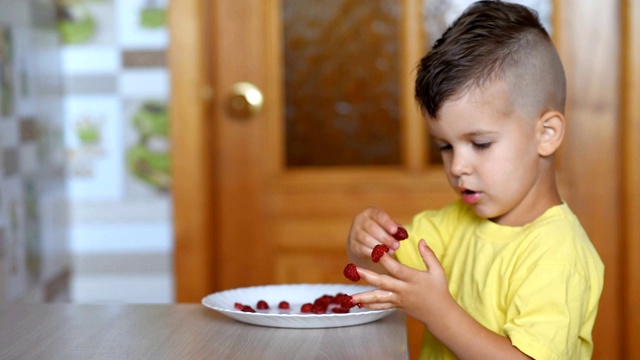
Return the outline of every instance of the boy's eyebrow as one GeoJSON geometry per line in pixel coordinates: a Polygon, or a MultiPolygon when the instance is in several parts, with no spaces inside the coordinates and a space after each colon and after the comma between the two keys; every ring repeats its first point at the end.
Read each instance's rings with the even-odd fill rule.
{"type": "MultiPolygon", "coordinates": [[[[466,138],[471,137],[493,135],[498,133],[498,131],[487,130],[483,130],[479,129],[481,130],[474,130],[463,134],[462,136],[466,138]]],[[[435,141],[438,141],[445,142],[447,141],[437,136],[436,134],[430,133],[430,137],[435,141]]]]}
{"type": "Polygon", "coordinates": [[[480,129],[481,130],[476,130],[468,132],[463,135],[468,136],[473,136],[492,135],[498,133],[497,131],[488,130],[484,130],[480,129]]]}

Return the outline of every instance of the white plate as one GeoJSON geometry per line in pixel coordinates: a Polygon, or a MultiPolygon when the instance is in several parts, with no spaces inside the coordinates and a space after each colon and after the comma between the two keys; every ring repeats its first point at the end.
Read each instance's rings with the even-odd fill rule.
{"type": "Polygon", "coordinates": [[[350,295],[374,289],[374,287],[370,286],[343,284],[288,284],[286,285],[271,285],[240,288],[222,291],[211,294],[202,299],[203,305],[239,321],[255,325],[286,328],[321,328],[349,326],[363,324],[378,320],[390,314],[394,310],[371,310],[363,308],[353,307],[349,313],[334,313],[318,314],[300,313],[300,307],[305,303],[311,303],[323,295],[335,295],[340,292],[350,295]],[[235,309],[234,303],[239,303],[251,306],[256,311],[255,313],[245,312],[235,309]],[[259,300],[265,300],[269,305],[271,310],[258,310],[256,305],[259,300]],[[283,300],[289,302],[290,310],[278,310],[278,303],[283,300]]]}

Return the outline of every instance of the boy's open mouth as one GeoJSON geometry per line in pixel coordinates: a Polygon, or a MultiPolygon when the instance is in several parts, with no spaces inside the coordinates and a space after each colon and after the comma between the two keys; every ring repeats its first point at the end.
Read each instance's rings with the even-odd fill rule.
{"type": "Polygon", "coordinates": [[[473,190],[467,189],[462,189],[461,191],[461,195],[462,199],[465,203],[472,204],[473,204],[477,203],[480,199],[480,197],[481,193],[473,190]]]}

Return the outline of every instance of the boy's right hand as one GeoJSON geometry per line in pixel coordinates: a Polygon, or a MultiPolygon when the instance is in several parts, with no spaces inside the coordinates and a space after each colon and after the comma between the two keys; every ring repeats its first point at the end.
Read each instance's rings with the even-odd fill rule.
{"type": "Polygon", "coordinates": [[[347,248],[350,261],[354,262],[358,266],[362,266],[368,268],[372,268],[371,253],[374,247],[379,244],[384,244],[388,246],[390,255],[399,247],[399,242],[391,234],[395,234],[399,226],[388,214],[381,209],[373,207],[369,207],[355,216],[350,229],[347,241],[347,248]]]}

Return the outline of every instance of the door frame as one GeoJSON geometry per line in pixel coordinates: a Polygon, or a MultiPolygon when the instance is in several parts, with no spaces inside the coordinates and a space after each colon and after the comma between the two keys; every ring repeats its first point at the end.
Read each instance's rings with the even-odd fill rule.
{"type": "Polygon", "coordinates": [[[623,331],[626,337],[624,357],[632,359],[640,358],[640,344],[636,341],[640,336],[640,263],[637,258],[640,254],[640,197],[640,101],[640,37],[640,0],[628,0],[622,3],[621,14],[627,15],[622,17],[622,40],[621,63],[622,70],[621,103],[622,118],[621,134],[622,154],[621,158],[622,166],[622,196],[623,216],[622,221],[624,260],[623,275],[621,281],[624,295],[622,308],[626,318],[623,331]]]}
{"type": "Polygon", "coordinates": [[[216,225],[215,200],[215,185],[217,180],[214,174],[213,152],[209,151],[211,140],[216,137],[212,116],[214,91],[211,85],[209,62],[213,60],[209,52],[207,20],[208,2],[200,0],[170,1],[168,22],[170,33],[168,59],[171,76],[170,116],[173,120],[170,125],[174,243],[174,278],[175,298],[177,302],[200,302],[202,295],[213,289],[215,282],[213,267],[216,257],[214,242],[216,225]]]}

